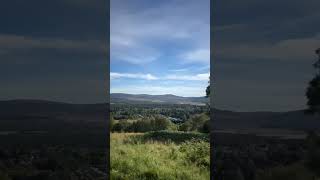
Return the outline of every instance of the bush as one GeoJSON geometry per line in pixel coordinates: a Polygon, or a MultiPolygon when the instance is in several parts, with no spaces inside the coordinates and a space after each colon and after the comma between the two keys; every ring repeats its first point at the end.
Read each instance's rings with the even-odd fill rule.
{"type": "Polygon", "coordinates": [[[131,124],[132,123],[127,122],[129,121],[124,120],[120,120],[119,122],[114,124],[112,130],[113,131],[121,132],[123,131],[127,131],[129,128],[131,124]]]}
{"type": "Polygon", "coordinates": [[[176,129],[175,125],[169,120],[166,118],[162,116],[156,116],[148,119],[144,119],[132,122],[129,122],[125,120],[120,120],[119,123],[114,124],[113,127],[112,131],[121,132],[121,131],[126,132],[145,132],[152,131],[167,130],[171,130],[176,129]]]}
{"type": "Polygon", "coordinates": [[[143,135],[144,140],[148,140],[165,141],[172,141],[176,143],[182,143],[186,141],[193,140],[199,140],[209,142],[209,136],[206,134],[194,132],[185,132],[167,131],[157,131],[153,132],[149,132],[143,135]]]}
{"type": "Polygon", "coordinates": [[[306,163],[305,163],[308,168],[319,176],[320,176],[320,137],[314,132],[310,132],[306,140],[307,146],[307,152],[306,163]]]}
{"type": "Polygon", "coordinates": [[[210,121],[208,115],[207,115],[204,113],[200,114],[197,114],[191,117],[190,119],[180,126],[179,130],[184,131],[193,131],[206,132],[206,133],[210,131],[209,125],[210,121]]]}
{"type": "Polygon", "coordinates": [[[269,170],[259,171],[257,174],[257,180],[271,180],[269,179],[276,180],[303,180],[301,179],[307,180],[311,180],[315,179],[312,173],[311,173],[301,164],[294,164],[296,165],[286,166],[281,166],[273,168],[269,170]]]}
{"type": "Polygon", "coordinates": [[[198,166],[202,166],[208,168],[210,168],[210,144],[207,142],[200,140],[192,139],[191,141],[187,141],[183,143],[180,147],[179,151],[185,154],[185,158],[188,162],[196,164],[198,166]]]}

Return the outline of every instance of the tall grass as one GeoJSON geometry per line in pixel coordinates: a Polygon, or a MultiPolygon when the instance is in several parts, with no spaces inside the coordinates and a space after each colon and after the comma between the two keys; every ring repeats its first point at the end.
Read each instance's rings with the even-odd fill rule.
{"type": "Polygon", "coordinates": [[[180,144],[175,143],[171,140],[165,141],[162,138],[161,142],[156,139],[149,139],[145,137],[150,137],[150,133],[145,134],[139,133],[111,133],[111,180],[191,180],[204,180],[209,179],[210,174],[209,171],[209,151],[210,149],[209,142],[195,139],[179,143],[180,144]]]}

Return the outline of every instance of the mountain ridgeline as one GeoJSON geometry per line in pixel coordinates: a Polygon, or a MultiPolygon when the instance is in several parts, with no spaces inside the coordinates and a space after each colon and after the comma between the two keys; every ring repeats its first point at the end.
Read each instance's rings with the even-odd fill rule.
{"type": "MultiPolygon", "coordinates": [[[[107,118],[105,117],[108,108],[108,104],[76,104],[56,102],[36,100],[13,100],[9,101],[0,101],[0,123],[2,131],[21,130],[32,130],[53,129],[51,128],[60,129],[61,127],[73,129],[78,126],[82,126],[85,128],[92,127],[99,127],[103,128],[107,118]]],[[[310,130],[313,129],[320,129],[320,120],[319,116],[310,115],[306,115],[303,110],[283,112],[238,112],[215,109],[213,111],[214,117],[213,121],[215,125],[213,129],[246,129],[265,128],[310,130]]],[[[204,97],[182,97],[171,95],[141,95],[119,94],[111,94],[111,103],[125,103],[132,104],[136,103],[140,104],[144,103],[155,104],[159,103],[178,104],[196,104],[204,105],[208,99],[204,97]]]]}
{"type": "Polygon", "coordinates": [[[112,93],[110,96],[110,102],[113,103],[118,103],[139,104],[152,104],[156,103],[163,104],[181,104],[200,105],[204,105],[208,102],[208,98],[204,97],[183,97],[170,94],[160,95],[137,94],[132,94],[116,93],[112,93]]]}

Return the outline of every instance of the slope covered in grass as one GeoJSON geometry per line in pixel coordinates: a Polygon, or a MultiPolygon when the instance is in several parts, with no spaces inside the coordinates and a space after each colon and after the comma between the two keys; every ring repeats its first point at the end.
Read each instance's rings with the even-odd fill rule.
{"type": "Polygon", "coordinates": [[[169,180],[204,180],[209,179],[210,174],[209,170],[210,162],[210,147],[209,142],[203,140],[195,139],[190,140],[177,144],[172,141],[159,141],[145,138],[145,135],[140,133],[113,133],[111,136],[111,180],[133,180],[137,179],[146,180],[154,180],[158,179],[169,180]]]}

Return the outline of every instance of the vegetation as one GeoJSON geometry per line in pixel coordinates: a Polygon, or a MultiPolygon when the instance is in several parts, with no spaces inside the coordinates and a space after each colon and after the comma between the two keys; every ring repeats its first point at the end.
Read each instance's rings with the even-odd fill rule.
{"type": "Polygon", "coordinates": [[[151,116],[160,115],[167,117],[174,118],[181,120],[183,122],[187,121],[192,115],[199,114],[209,111],[207,106],[202,106],[183,104],[176,104],[178,105],[172,104],[112,104],[110,107],[111,115],[114,119],[115,120],[132,120],[143,119],[147,118],[151,116]]]}
{"type": "MultiPolygon", "coordinates": [[[[199,134],[195,133],[193,139],[189,141],[185,141],[181,143],[175,143],[175,135],[181,137],[183,133],[167,132],[151,132],[146,134],[138,133],[112,133],[111,138],[111,180],[132,180],[136,179],[147,180],[159,179],[168,180],[182,180],[209,179],[210,175],[209,167],[210,165],[210,160],[209,156],[210,146],[209,142],[202,140],[202,136],[199,140],[199,134]],[[171,140],[165,140],[165,138],[158,138],[163,136],[170,137],[171,140]]],[[[188,136],[192,136],[192,132],[185,135],[188,136]]]]}
{"type": "Polygon", "coordinates": [[[132,180],[136,179],[147,180],[180,180],[193,180],[197,179],[201,180],[210,179],[210,160],[209,125],[208,106],[161,104],[112,104],[111,109],[111,144],[111,180],[132,180]]]}
{"type": "MultiPolygon", "coordinates": [[[[258,137],[253,135],[227,134],[222,134],[221,140],[216,134],[215,139],[216,144],[214,158],[215,156],[215,165],[213,173],[214,179],[235,180],[314,180],[320,178],[320,138],[317,131],[309,131],[307,138],[303,139],[281,139],[274,137],[258,137]]],[[[320,49],[315,50],[319,57],[318,61],[314,65],[317,71],[315,77],[311,80],[307,89],[306,96],[308,100],[307,104],[308,106],[307,112],[317,115],[320,113],[320,49]]]]}
{"type": "Polygon", "coordinates": [[[149,132],[144,134],[143,139],[146,140],[152,140],[166,142],[182,143],[187,141],[200,140],[205,142],[209,142],[209,138],[208,134],[201,133],[195,132],[182,132],[176,131],[178,132],[168,131],[157,131],[153,132],[149,132]]]}
{"type": "Polygon", "coordinates": [[[121,132],[140,132],[157,131],[161,130],[174,129],[176,128],[174,124],[165,117],[161,116],[154,116],[144,119],[140,119],[135,121],[123,120],[119,121],[113,125],[112,131],[121,132]]]}
{"type": "Polygon", "coordinates": [[[148,180],[157,179],[161,179],[165,180],[176,179],[186,180],[190,179],[209,179],[210,175],[210,148],[208,131],[208,127],[209,118],[206,106],[149,104],[144,105],[118,104],[113,104],[111,107],[111,138],[111,179],[117,180],[148,179],[148,180]]]}
{"type": "Polygon", "coordinates": [[[84,127],[76,126],[71,130],[70,126],[66,127],[58,122],[56,122],[56,126],[61,128],[59,132],[48,129],[44,129],[41,131],[15,131],[10,134],[0,135],[0,180],[70,180],[93,179],[101,180],[107,178],[106,165],[106,148],[105,129],[96,127],[94,128],[88,126],[84,127]]]}
{"type": "Polygon", "coordinates": [[[210,120],[207,114],[203,113],[201,114],[197,114],[192,116],[191,118],[181,125],[179,129],[182,131],[197,131],[207,133],[209,133],[209,126],[210,120]]]}
{"type": "MultiPolygon", "coordinates": [[[[202,106],[182,104],[181,105],[173,104],[112,104],[111,109],[111,142],[111,180],[132,180],[136,179],[143,180],[196,180],[200,180],[210,179],[210,157],[209,128],[209,123],[208,106],[202,106]]],[[[211,91],[209,85],[206,92],[208,98],[211,91]]]]}
{"type": "Polygon", "coordinates": [[[135,105],[113,104],[111,114],[111,131],[116,132],[143,132],[165,130],[195,131],[207,133],[209,132],[209,116],[207,112],[208,108],[205,106],[181,105],[147,105],[135,105]],[[178,112],[173,112],[176,110],[178,112]]]}
{"type": "Polygon", "coordinates": [[[49,180],[89,179],[104,179],[108,176],[105,171],[105,149],[99,148],[89,148],[71,147],[61,145],[47,146],[28,148],[20,147],[0,148],[0,180],[15,180],[17,179],[26,180],[30,179],[35,180],[44,180],[51,179],[49,180]]]}
{"type": "Polygon", "coordinates": [[[314,180],[315,178],[314,174],[302,165],[304,164],[302,163],[299,163],[295,164],[287,166],[279,166],[272,168],[268,170],[263,171],[259,171],[257,174],[257,180],[314,180]]]}
{"type": "Polygon", "coordinates": [[[307,104],[308,106],[307,112],[314,113],[320,113],[320,48],[316,50],[316,54],[318,55],[318,59],[316,63],[314,63],[314,66],[316,70],[317,71],[315,76],[309,83],[309,85],[307,89],[306,96],[308,100],[307,104]]]}

